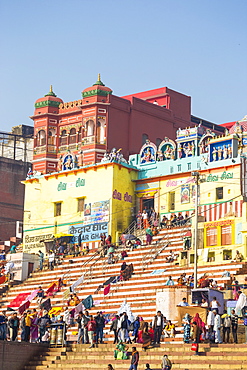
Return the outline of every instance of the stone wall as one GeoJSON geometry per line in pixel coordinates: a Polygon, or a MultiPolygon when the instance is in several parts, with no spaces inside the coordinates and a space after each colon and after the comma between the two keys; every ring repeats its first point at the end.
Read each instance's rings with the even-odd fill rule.
{"type": "Polygon", "coordinates": [[[49,347],[45,344],[40,344],[17,342],[12,342],[0,341],[0,370],[23,370],[26,365],[34,358],[34,356],[38,355],[42,353],[49,347]]]}

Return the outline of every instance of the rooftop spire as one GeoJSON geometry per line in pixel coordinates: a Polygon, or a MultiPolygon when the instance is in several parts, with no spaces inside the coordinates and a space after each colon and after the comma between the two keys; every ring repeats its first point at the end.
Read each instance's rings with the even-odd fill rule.
{"type": "Polygon", "coordinates": [[[99,72],[98,77],[98,79],[94,85],[93,83],[93,86],[98,85],[105,86],[101,80],[101,77],[99,72]]]}
{"type": "Polygon", "coordinates": [[[44,96],[52,96],[56,97],[56,95],[53,91],[52,85],[50,85],[50,88],[49,93],[48,93],[44,96]]]}

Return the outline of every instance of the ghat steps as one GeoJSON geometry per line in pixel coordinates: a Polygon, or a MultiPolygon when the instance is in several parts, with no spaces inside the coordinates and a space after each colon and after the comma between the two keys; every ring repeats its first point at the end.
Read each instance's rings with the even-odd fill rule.
{"type": "MultiPolygon", "coordinates": [[[[133,262],[134,268],[134,274],[130,280],[116,284],[112,284],[110,293],[105,297],[102,290],[97,294],[95,294],[97,287],[102,284],[111,276],[119,275],[120,268],[122,261],[109,265],[105,264],[105,259],[99,259],[94,265],[94,260],[83,268],[83,264],[94,254],[91,252],[85,256],[72,258],[67,256],[63,261],[61,265],[55,266],[54,271],[46,270],[40,272],[36,272],[22,284],[11,287],[7,293],[2,295],[0,303],[3,309],[20,293],[31,292],[41,284],[45,291],[51,283],[59,278],[64,274],[69,272],[69,275],[67,287],[63,287],[61,291],[51,298],[52,306],[65,306],[67,302],[63,300],[63,292],[85,272],[91,267],[92,271],[91,278],[87,280],[77,288],[78,295],[80,299],[86,298],[89,294],[93,295],[94,300],[101,302],[90,310],[93,315],[99,310],[108,313],[116,313],[122,303],[125,299],[131,304],[131,308],[134,315],[142,316],[144,320],[151,321],[156,309],[156,290],[162,288],[170,274],[175,281],[184,272],[189,276],[193,271],[193,265],[181,266],[177,263],[167,263],[165,259],[171,250],[178,254],[183,248],[183,237],[190,230],[189,226],[182,228],[175,228],[162,230],[158,236],[154,237],[153,243],[160,241],[167,232],[169,236],[170,245],[163,250],[152,262],[143,267],[142,262],[143,257],[149,252],[151,246],[142,246],[132,251],[128,251],[128,257],[124,259],[128,264],[133,262]],[[154,276],[150,274],[156,269],[166,269],[163,274],[154,276]],[[73,263],[69,263],[70,259],[73,259],[73,263]]],[[[222,277],[222,273],[227,269],[233,276],[246,270],[245,263],[231,263],[226,261],[226,264],[211,264],[209,270],[208,266],[201,266],[198,270],[199,275],[207,272],[212,273],[214,278],[220,283],[229,284],[230,277],[222,277]]],[[[112,334],[107,332],[110,326],[106,326],[106,330],[105,340],[109,340],[112,334]]],[[[30,307],[37,308],[36,300],[33,300],[30,307]]],[[[77,328],[72,326],[68,331],[69,335],[77,328]]],[[[72,336],[70,339],[75,340],[72,336]]]]}
{"type": "MultiPolygon", "coordinates": [[[[142,351],[141,345],[136,345],[140,355],[139,368],[142,370],[147,362],[153,370],[160,370],[161,361],[164,354],[168,355],[173,364],[172,369],[197,370],[216,369],[247,370],[247,345],[241,344],[230,344],[232,345],[223,344],[219,345],[199,344],[199,356],[195,356],[191,349],[191,345],[181,345],[175,344],[169,345],[165,344],[161,344],[161,346],[149,349],[145,352],[142,351]]],[[[26,370],[61,369],[72,370],[76,370],[80,369],[87,370],[95,369],[100,370],[105,370],[110,362],[116,370],[124,370],[128,369],[130,360],[115,360],[113,354],[114,350],[114,346],[109,344],[100,344],[97,348],[89,349],[87,345],[72,345],[66,348],[50,348],[44,355],[34,357],[25,368],[26,370]]]]}

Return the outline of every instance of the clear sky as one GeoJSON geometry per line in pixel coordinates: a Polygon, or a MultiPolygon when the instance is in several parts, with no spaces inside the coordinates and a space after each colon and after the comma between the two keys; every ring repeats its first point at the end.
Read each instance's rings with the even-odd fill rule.
{"type": "Polygon", "coordinates": [[[165,86],[192,97],[192,114],[217,123],[228,122],[241,119],[247,114],[247,0],[87,0],[0,0],[1,57],[0,62],[0,130],[9,131],[13,125],[34,123],[28,116],[33,115],[34,101],[48,92],[51,83],[55,93],[65,101],[80,100],[82,90],[95,82],[99,72],[103,82],[112,89],[114,94],[120,96],[165,86]]]}

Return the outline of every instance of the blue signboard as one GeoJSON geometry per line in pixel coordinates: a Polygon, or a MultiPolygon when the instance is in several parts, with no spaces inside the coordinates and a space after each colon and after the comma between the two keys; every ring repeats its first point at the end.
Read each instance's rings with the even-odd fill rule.
{"type": "Polygon", "coordinates": [[[97,223],[85,225],[86,224],[79,224],[71,225],[68,230],[69,234],[73,234],[74,236],[74,243],[80,243],[100,240],[100,234],[105,233],[107,236],[108,232],[108,222],[105,222],[101,223],[97,223]]]}

